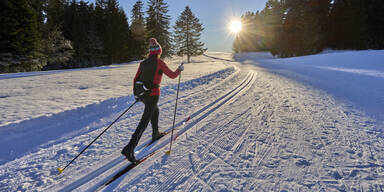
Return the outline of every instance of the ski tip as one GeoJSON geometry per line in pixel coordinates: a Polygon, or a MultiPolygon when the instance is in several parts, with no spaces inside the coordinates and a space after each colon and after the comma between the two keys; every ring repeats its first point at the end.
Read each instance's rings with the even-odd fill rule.
{"type": "Polygon", "coordinates": [[[57,168],[57,169],[59,173],[59,175],[65,170],[61,168],[57,168]]]}
{"type": "Polygon", "coordinates": [[[169,151],[165,152],[166,155],[170,155],[171,153],[171,151],[169,151]]]}

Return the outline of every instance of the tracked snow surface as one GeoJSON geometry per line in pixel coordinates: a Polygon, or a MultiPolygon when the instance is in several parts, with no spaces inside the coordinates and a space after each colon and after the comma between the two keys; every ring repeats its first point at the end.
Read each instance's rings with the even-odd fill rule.
{"type": "MultiPolygon", "coordinates": [[[[170,157],[163,152],[169,150],[170,134],[145,149],[151,137],[151,125],[147,128],[137,148],[136,157],[142,157],[157,150],[153,156],[106,186],[101,185],[129,164],[120,154],[120,150],[127,144],[141,117],[144,105],[138,103],[59,176],[56,168],[63,167],[98,135],[134,101],[132,94],[132,80],[139,62],[84,69],[8,74],[0,74],[0,191],[306,191],[384,191],[384,137],[383,133],[384,95],[384,51],[359,51],[331,52],[316,55],[278,60],[267,53],[232,54],[209,52],[204,56],[194,58],[182,74],[175,130],[175,139],[170,157]]],[[[160,130],[171,130],[176,94],[177,80],[164,77],[159,105],[160,111],[160,130]]],[[[172,69],[176,69],[182,58],[176,58],[166,61],[172,69]]]]}

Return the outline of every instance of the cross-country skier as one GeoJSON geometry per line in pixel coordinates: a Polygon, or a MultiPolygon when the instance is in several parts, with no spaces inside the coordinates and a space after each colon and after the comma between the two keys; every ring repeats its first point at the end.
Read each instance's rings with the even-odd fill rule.
{"type": "Polygon", "coordinates": [[[162,74],[165,73],[169,77],[173,79],[177,77],[184,69],[183,65],[180,65],[177,70],[173,72],[168,67],[160,58],[162,53],[162,49],[160,45],[155,38],[151,38],[149,44],[149,53],[148,58],[141,62],[134,79],[134,94],[136,98],[141,101],[145,104],[144,112],[140,121],[136,129],[131,138],[130,142],[124,148],[121,153],[126,156],[128,160],[135,164],[136,160],[134,154],[134,150],[138,143],[141,137],[149,122],[151,120],[152,130],[152,141],[155,141],[165,135],[159,131],[158,123],[159,111],[157,104],[159,99],[160,91],[160,85],[162,78],[162,74]]]}

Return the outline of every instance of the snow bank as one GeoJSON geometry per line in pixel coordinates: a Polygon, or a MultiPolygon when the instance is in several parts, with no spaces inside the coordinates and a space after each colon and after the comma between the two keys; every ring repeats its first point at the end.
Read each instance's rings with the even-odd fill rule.
{"type": "Polygon", "coordinates": [[[235,54],[234,59],[241,62],[254,64],[272,72],[291,78],[298,81],[306,83],[323,90],[331,94],[337,98],[350,103],[374,118],[380,122],[384,122],[384,50],[354,51],[330,51],[328,50],[320,54],[307,56],[280,59],[274,57],[268,53],[249,53],[235,54]]]}

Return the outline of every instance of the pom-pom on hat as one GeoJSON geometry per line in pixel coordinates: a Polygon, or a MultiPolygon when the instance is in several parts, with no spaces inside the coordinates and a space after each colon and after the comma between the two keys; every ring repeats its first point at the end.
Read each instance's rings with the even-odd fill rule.
{"type": "Polygon", "coordinates": [[[150,38],[149,49],[149,55],[153,55],[155,54],[157,55],[161,55],[162,51],[162,49],[160,45],[155,38],[150,38]]]}

